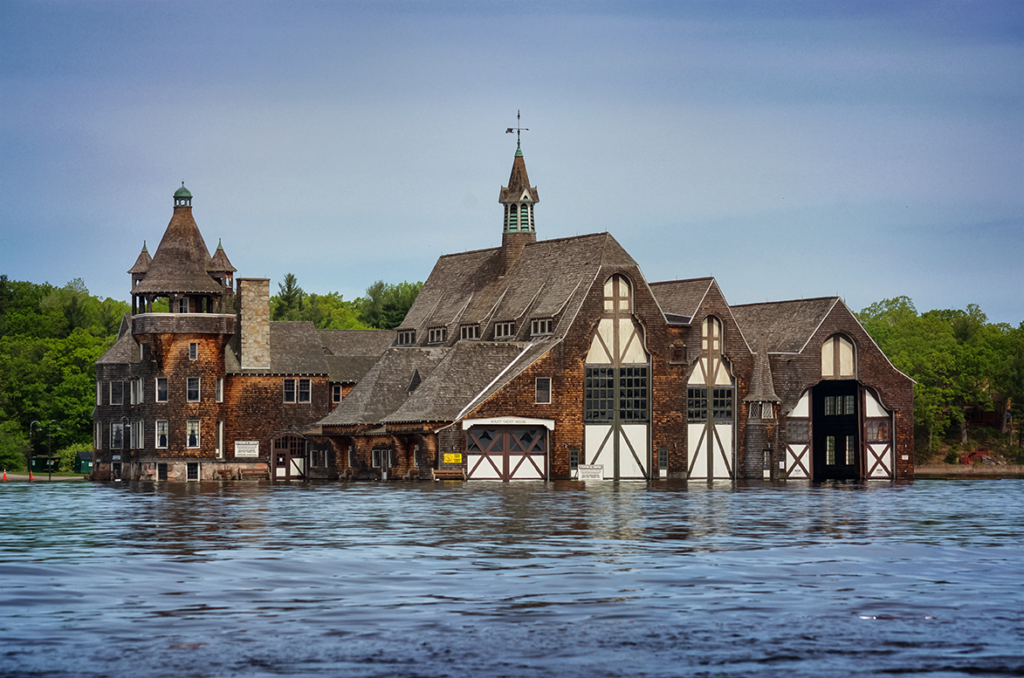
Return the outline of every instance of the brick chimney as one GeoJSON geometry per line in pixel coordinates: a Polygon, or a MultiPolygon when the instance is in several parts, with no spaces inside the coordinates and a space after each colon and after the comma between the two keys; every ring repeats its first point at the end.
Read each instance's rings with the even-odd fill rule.
{"type": "Polygon", "coordinates": [[[268,369],[270,365],[270,334],[269,330],[270,314],[269,302],[270,280],[266,278],[238,278],[238,296],[240,303],[240,316],[239,320],[241,363],[242,369],[268,369]]]}

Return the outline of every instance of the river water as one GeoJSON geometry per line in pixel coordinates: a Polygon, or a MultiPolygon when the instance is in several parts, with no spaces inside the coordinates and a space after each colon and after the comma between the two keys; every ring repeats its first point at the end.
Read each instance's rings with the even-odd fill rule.
{"type": "Polygon", "coordinates": [[[184,484],[6,483],[0,491],[0,676],[558,676],[793,676],[909,674],[945,676],[1024,675],[1024,479],[1004,480],[928,480],[905,484],[832,484],[538,483],[298,484],[232,483],[184,484]]]}

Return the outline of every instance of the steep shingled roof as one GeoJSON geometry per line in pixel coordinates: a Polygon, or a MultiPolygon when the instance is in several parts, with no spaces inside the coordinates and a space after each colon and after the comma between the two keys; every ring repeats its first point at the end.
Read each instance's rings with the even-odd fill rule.
{"type": "Polygon", "coordinates": [[[755,355],[754,369],[751,378],[748,395],[744,398],[744,402],[781,402],[774,389],[773,380],[768,353],[767,342],[762,340],[758,351],[755,355]]]}
{"type": "Polygon", "coordinates": [[[481,338],[489,338],[486,328],[497,322],[517,320],[517,338],[529,338],[529,318],[550,318],[563,315],[585,296],[601,267],[633,267],[637,264],[609,233],[601,233],[532,243],[526,246],[512,270],[503,277],[499,275],[500,248],[441,256],[400,328],[417,330],[417,338],[422,343],[428,328],[441,326],[450,327],[449,344],[459,339],[455,328],[460,324],[480,324],[485,330],[481,338]]]}
{"type": "Polygon", "coordinates": [[[371,369],[378,359],[394,341],[396,332],[389,330],[317,330],[325,350],[324,358],[328,367],[329,381],[340,383],[358,382],[371,369]]]}
{"type": "Polygon", "coordinates": [[[838,296],[802,300],[795,300],[731,306],[731,310],[735,319],[745,336],[763,338],[770,352],[785,352],[796,353],[801,351],[811,336],[839,300],[838,296]]]}
{"type": "Polygon", "coordinates": [[[237,270],[230,262],[219,240],[217,249],[207,266],[208,272],[236,272],[237,270]]]}
{"type": "Polygon", "coordinates": [[[524,349],[527,345],[504,342],[461,342],[448,352],[432,372],[398,409],[384,419],[384,423],[419,422],[453,422],[465,406],[507,368],[524,349]]]}
{"type": "Polygon", "coordinates": [[[499,203],[514,202],[518,202],[525,192],[529,192],[530,198],[534,203],[539,202],[539,194],[535,187],[530,186],[524,158],[521,150],[517,150],[511,171],[508,185],[501,188],[499,199],[499,203]]]}
{"type": "Polygon", "coordinates": [[[222,294],[225,289],[209,275],[207,267],[211,259],[206,244],[193,218],[190,206],[175,206],[171,219],[150,264],[144,280],[132,290],[132,294],[166,294],[175,293],[198,294],[222,294]]]}
{"type": "Polygon", "coordinates": [[[130,274],[137,273],[145,273],[148,271],[152,261],[152,258],[149,253],[145,241],[143,247],[133,267],[126,271],[130,274]]]}
{"type": "Polygon", "coordinates": [[[701,302],[715,281],[713,277],[650,283],[650,288],[658,302],[663,312],[691,318],[696,314],[701,302]]]}
{"type": "Polygon", "coordinates": [[[389,348],[337,408],[318,423],[323,426],[338,426],[382,423],[385,418],[400,407],[408,397],[408,388],[416,371],[425,380],[450,349],[432,348],[389,348]]]}

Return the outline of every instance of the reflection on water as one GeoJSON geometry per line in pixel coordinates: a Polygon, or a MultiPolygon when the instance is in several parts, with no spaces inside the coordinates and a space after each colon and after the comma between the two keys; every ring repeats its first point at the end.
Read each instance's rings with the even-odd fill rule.
{"type": "Polygon", "coordinates": [[[1024,480],[974,480],[865,484],[522,483],[314,484],[7,484],[0,487],[0,674],[57,676],[208,675],[485,676],[866,675],[907,672],[959,675],[1024,674],[1024,480]]]}

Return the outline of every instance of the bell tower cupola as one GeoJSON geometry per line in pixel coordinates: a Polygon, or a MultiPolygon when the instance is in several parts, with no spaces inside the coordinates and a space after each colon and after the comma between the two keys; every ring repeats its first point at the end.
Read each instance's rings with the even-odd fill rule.
{"type": "Polygon", "coordinates": [[[503,235],[502,240],[503,262],[503,272],[510,270],[524,247],[528,244],[536,242],[536,234],[534,210],[539,200],[539,194],[536,187],[530,185],[524,158],[521,148],[520,132],[529,130],[519,126],[520,116],[517,111],[517,128],[507,128],[506,133],[517,132],[517,147],[508,184],[500,189],[499,202],[503,207],[503,235]]]}
{"type": "Polygon", "coordinates": [[[188,189],[184,186],[184,182],[182,182],[182,186],[174,192],[174,204],[175,208],[182,207],[191,207],[191,203],[192,195],[188,189]]]}

